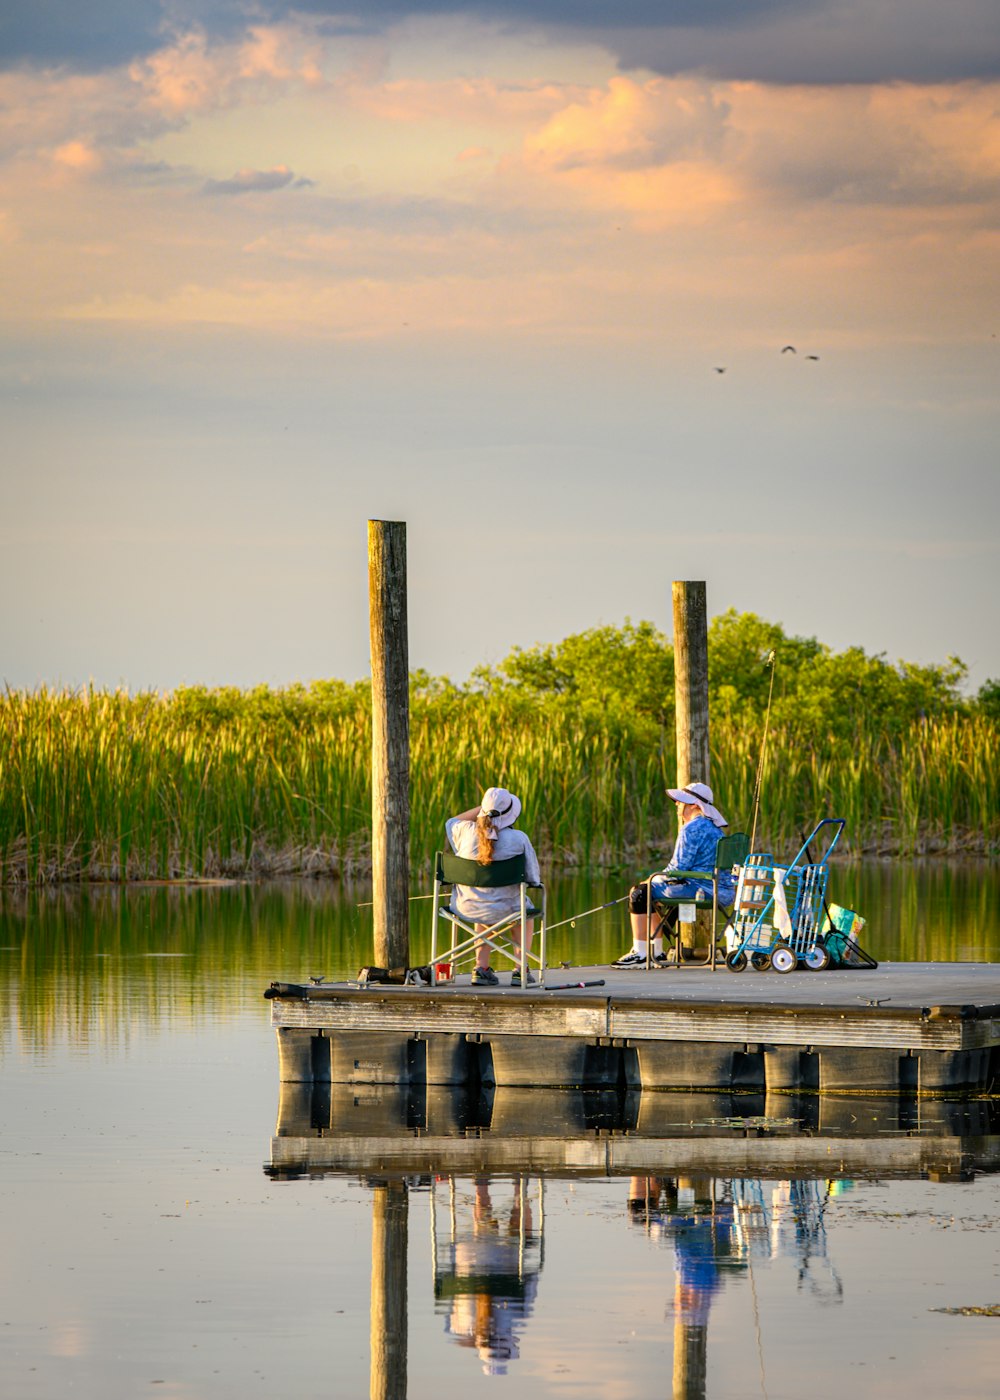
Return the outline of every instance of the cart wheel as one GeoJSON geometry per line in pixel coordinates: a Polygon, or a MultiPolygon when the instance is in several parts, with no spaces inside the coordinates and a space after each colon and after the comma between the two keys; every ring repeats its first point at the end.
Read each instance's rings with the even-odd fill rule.
{"type": "Polygon", "coordinates": [[[740,973],[746,969],[748,960],[746,954],[742,952],[735,952],[728,955],[726,959],[726,966],[732,972],[740,973]]]}
{"type": "Polygon", "coordinates": [[[789,973],[795,968],[797,961],[796,953],[786,944],[779,944],[771,951],[771,965],[774,971],[783,974],[789,973]]]}
{"type": "Polygon", "coordinates": [[[769,953],[760,952],[756,952],[751,955],[751,963],[754,970],[765,972],[771,968],[771,957],[769,953]]]}
{"type": "Polygon", "coordinates": [[[814,971],[821,971],[827,969],[831,962],[831,955],[828,949],[820,944],[814,944],[807,951],[804,959],[807,967],[814,971]]]}

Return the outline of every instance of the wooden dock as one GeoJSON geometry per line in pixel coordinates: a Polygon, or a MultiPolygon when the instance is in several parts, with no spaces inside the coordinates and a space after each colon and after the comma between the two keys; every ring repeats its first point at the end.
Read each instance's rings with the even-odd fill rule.
{"type": "Polygon", "coordinates": [[[736,974],[687,966],[647,972],[585,967],[548,970],[551,989],[472,988],[466,979],[440,986],[273,983],[267,991],[278,1041],[280,1080],[300,1084],[494,1087],[505,1090],[542,1087],[624,1091],[726,1091],[908,1096],[1000,1093],[1000,964],[883,963],[875,970],[736,974]],[[601,987],[569,988],[565,983],[605,981],[601,987]]]}

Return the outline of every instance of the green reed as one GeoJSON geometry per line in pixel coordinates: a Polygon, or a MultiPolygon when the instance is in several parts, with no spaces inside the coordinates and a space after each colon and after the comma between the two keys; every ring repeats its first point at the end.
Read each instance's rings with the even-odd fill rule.
{"type": "MultiPolygon", "coordinates": [[[[165,698],[116,692],[8,692],[0,698],[0,866],[4,883],[364,871],[370,854],[370,703],[363,689],[325,685],[286,692],[182,692],[165,698]]],[[[670,852],[676,821],[665,788],[674,775],[673,735],[639,716],[582,713],[563,698],[532,700],[508,691],[501,696],[453,691],[414,697],[411,713],[411,848],[415,872],[442,842],[444,817],[476,804],[484,787],[499,782],[517,791],[524,805],[523,823],[550,864],[642,867],[670,852]]],[[[952,714],[891,730],[860,724],[851,742],[786,723],[772,727],[764,768],[757,845],[787,853],[822,815],[847,819],[846,850],[900,853],[947,849],[995,852],[1000,848],[1000,739],[996,722],[981,714],[952,714]]],[[[733,828],[750,826],[761,735],[757,729],[724,717],[712,727],[712,783],[733,828]]]]}

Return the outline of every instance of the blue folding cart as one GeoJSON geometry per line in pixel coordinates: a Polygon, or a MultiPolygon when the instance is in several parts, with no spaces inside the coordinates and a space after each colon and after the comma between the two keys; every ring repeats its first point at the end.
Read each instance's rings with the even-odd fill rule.
{"type": "Polygon", "coordinates": [[[821,819],[788,866],[777,865],[770,853],[750,853],[738,879],[726,964],[732,972],[741,972],[749,965],[758,970],[772,969],[784,975],[800,964],[820,972],[835,960],[825,938],[825,899],[829,873],[828,862],[846,824],[844,818],[821,819]],[[812,858],[812,846],[822,832],[823,851],[818,860],[812,858]]]}

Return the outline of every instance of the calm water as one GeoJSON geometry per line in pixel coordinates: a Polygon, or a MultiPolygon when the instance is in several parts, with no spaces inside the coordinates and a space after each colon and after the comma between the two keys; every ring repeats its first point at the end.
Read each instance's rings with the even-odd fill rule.
{"type": "MultiPolygon", "coordinates": [[[[0,1268],[0,1356],[5,1394],[19,1400],[88,1397],[368,1396],[373,1377],[371,1323],[374,1276],[376,1394],[441,1399],[484,1393],[641,1400],[674,1395],[736,1397],[993,1395],[1000,1352],[1000,1318],[953,1311],[1000,1304],[1000,1128],[984,1107],[859,1105],[811,1123],[812,1173],[775,1171],[764,1137],[736,1098],[695,1106],[661,1095],[659,1140],[624,1134],[610,1109],[563,1098],[483,1119],[481,1105],[452,1115],[463,1131],[450,1147],[432,1134],[438,1106],[373,1093],[348,1104],[280,1101],[275,1048],[261,991],[273,979],[348,975],[371,956],[366,890],[296,887],[72,892],[0,902],[2,1264],[0,1268]],[[732,1177],[718,1159],[736,1135],[759,1173],[732,1177]],[[642,1172],[624,1170],[611,1149],[644,1148],[642,1172]],[[867,1143],[881,1154],[879,1173],[861,1169],[867,1143]],[[399,1150],[406,1170],[387,1172],[384,1162],[399,1150]],[[670,1141],[696,1135],[696,1152],[670,1141]]],[[[1000,960],[996,868],[838,866],[830,897],[865,914],[876,957],[1000,960]]],[[[553,934],[552,960],[607,961],[625,946],[620,906],[553,934]]],[[[549,889],[554,921],[618,895],[621,885],[580,880],[549,889]]],[[[414,955],[426,955],[426,903],[414,904],[414,955]]]]}

